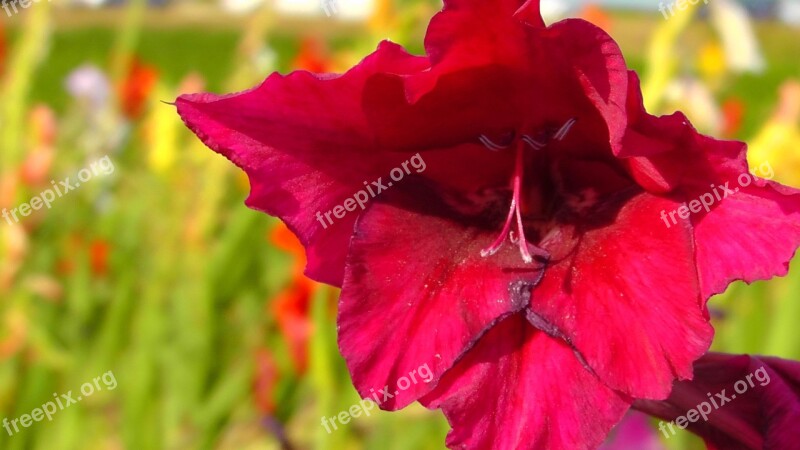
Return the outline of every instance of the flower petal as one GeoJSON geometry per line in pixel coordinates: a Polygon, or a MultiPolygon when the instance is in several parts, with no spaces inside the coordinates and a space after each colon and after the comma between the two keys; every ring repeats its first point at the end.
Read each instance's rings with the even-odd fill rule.
{"type": "MultiPolygon", "coordinates": [[[[397,185],[397,192],[392,192],[370,207],[359,220],[353,237],[339,309],[339,346],[351,372],[354,384],[362,397],[369,397],[386,386],[393,395],[379,405],[384,409],[402,408],[430,391],[444,372],[492,325],[502,318],[527,306],[531,287],[541,279],[541,268],[524,264],[515,246],[507,245],[491,258],[481,258],[481,249],[488,247],[496,235],[496,230],[467,226],[432,193],[405,197],[397,185]],[[403,390],[397,381],[425,364],[431,369],[432,377],[428,383],[416,383],[403,390]]],[[[403,186],[421,186],[409,179],[403,186]]]]}
{"type": "Polygon", "coordinates": [[[452,68],[483,65],[504,62],[522,62],[527,52],[528,32],[536,27],[543,27],[543,21],[535,19],[538,14],[538,2],[528,2],[523,6],[524,0],[446,0],[442,11],[433,17],[429,25],[425,39],[426,52],[434,65],[443,64],[452,68]],[[521,15],[514,17],[519,10],[521,15]]]}
{"type": "Polygon", "coordinates": [[[515,1],[491,2],[482,13],[484,2],[476,1],[474,6],[468,2],[452,2],[434,19],[428,33],[431,70],[407,76],[388,74],[371,79],[365,99],[365,110],[382,146],[422,150],[452,146],[467,142],[476,142],[480,136],[506,132],[536,133],[547,127],[559,127],[571,118],[577,118],[581,129],[573,134],[606,136],[588,147],[618,146],[625,129],[628,88],[628,74],[625,62],[616,43],[601,29],[585,21],[577,19],[562,21],[546,29],[524,25],[507,13],[519,4],[515,1]]]}
{"type": "Polygon", "coordinates": [[[616,206],[610,201],[583,222],[583,229],[558,228],[543,240],[541,245],[553,255],[552,265],[546,269],[543,281],[532,293],[531,310],[538,319],[540,328],[571,343],[603,381],[612,388],[638,398],[667,398],[674,378],[687,379],[691,377],[693,361],[706,352],[714,333],[707,321],[696,272],[690,226],[685,223],[667,228],[660,218],[661,211],[677,208],[677,203],[645,193],[617,200],[622,206],[616,206]]]}
{"type": "Polygon", "coordinates": [[[279,217],[297,234],[306,248],[308,256],[307,274],[316,280],[341,286],[347,246],[357,214],[349,214],[325,230],[315,213],[325,213],[362,188],[364,181],[377,179],[406,159],[408,155],[383,152],[373,146],[374,139],[361,108],[363,88],[369,78],[379,73],[408,73],[428,68],[427,59],[411,56],[396,44],[382,43],[374,53],[344,75],[315,75],[305,72],[295,72],[286,76],[275,74],[254,90],[227,96],[200,94],[181,96],[176,102],[179,113],[188,126],[211,148],[227,157],[247,172],[251,182],[251,192],[247,205],[279,217]]]}
{"type": "Polygon", "coordinates": [[[736,193],[720,200],[709,214],[693,217],[697,250],[696,254],[698,270],[702,284],[702,295],[706,298],[724,291],[733,280],[743,280],[749,283],[787,274],[790,262],[800,243],[800,191],[783,187],[774,183],[758,182],[747,187],[730,187],[736,193]]]}
{"type": "Polygon", "coordinates": [[[740,142],[719,140],[699,134],[684,115],[678,112],[668,116],[656,117],[645,112],[638,78],[635,73],[629,72],[628,111],[628,125],[620,147],[614,153],[625,162],[632,177],[644,188],[650,192],[660,194],[672,194],[684,200],[691,200],[708,191],[711,184],[720,184],[735,178],[748,170],[745,145],[740,142]]]}
{"type": "MultiPolygon", "coordinates": [[[[658,118],[645,114],[640,98],[628,107],[633,119],[624,145],[626,153],[640,155],[624,158],[630,173],[646,190],[669,195],[672,199],[685,204],[695,203],[695,209],[701,211],[691,215],[696,249],[696,261],[701,283],[701,296],[705,299],[722,292],[735,280],[750,282],[786,275],[790,261],[800,243],[800,191],[756,178],[749,171],[746,156],[746,145],[740,142],[722,141],[698,134],[681,114],[658,118]],[[701,201],[709,207],[700,209],[701,201]]],[[[638,89],[638,81],[632,74],[632,94],[638,89]]],[[[770,166],[768,170],[760,168],[759,172],[773,172],[770,166]]],[[[758,173],[769,177],[775,173],[758,173]]]]}
{"type": "Polygon", "coordinates": [[[612,148],[619,147],[627,127],[628,70],[620,49],[614,40],[602,29],[586,21],[579,19],[569,19],[558,22],[547,29],[545,34],[551,42],[551,54],[562,66],[571,68],[568,72],[577,79],[585,94],[602,116],[607,128],[609,143],[612,148]]]}
{"type": "Polygon", "coordinates": [[[488,332],[442,380],[436,390],[421,400],[427,408],[442,408],[452,427],[446,442],[449,448],[548,449],[565,449],[576,450],[597,448],[614,425],[622,418],[629,407],[628,399],[605,386],[588,370],[584,367],[569,346],[533,328],[525,319],[523,314],[517,314],[503,321],[488,332]]]}
{"type": "MultiPolygon", "coordinates": [[[[695,364],[695,376],[693,380],[678,382],[669,398],[663,401],[636,401],[633,406],[640,411],[674,422],[680,415],[689,418],[688,412],[694,408],[694,422],[687,421],[689,430],[703,437],[710,450],[781,450],[795,448],[800,440],[800,379],[800,363],[767,357],[758,357],[717,354],[707,354],[695,364]],[[707,421],[697,415],[701,409],[706,412],[707,421]]],[[[670,426],[662,426],[662,432],[671,437],[670,426]]]]}
{"type": "Polygon", "coordinates": [[[523,118],[519,87],[523,81],[506,67],[494,65],[462,69],[450,72],[442,68],[412,77],[389,74],[373,77],[365,87],[364,108],[372,130],[376,135],[378,144],[385,148],[416,151],[450,147],[469,142],[477,143],[480,135],[516,129],[523,118]],[[435,82],[429,86],[424,78],[436,77],[435,82]]]}

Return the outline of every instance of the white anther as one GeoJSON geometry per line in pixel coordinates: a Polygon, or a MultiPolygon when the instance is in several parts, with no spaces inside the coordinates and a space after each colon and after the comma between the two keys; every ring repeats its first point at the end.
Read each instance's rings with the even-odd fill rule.
{"type": "Polygon", "coordinates": [[[493,142],[487,136],[483,135],[482,134],[479,138],[482,144],[490,150],[495,151],[503,150],[508,148],[508,146],[503,146],[493,142]]]}

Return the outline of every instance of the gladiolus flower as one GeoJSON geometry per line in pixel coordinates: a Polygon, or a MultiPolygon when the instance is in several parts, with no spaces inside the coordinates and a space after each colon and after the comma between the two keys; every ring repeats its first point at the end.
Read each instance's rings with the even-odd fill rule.
{"type": "Polygon", "coordinates": [[[175,104],[185,123],[209,146],[245,170],[252,185],[247,205],[281,218],[305,245],[310,278],[342,287],[338,321],[340,347],[361,397],[379,397],[381,409],[400,409],[415,401],[443,410],[453,428],[446,441],[451,448],[595,449],[637,399],[666,400],[675,381],[692,379],[694,362],[706,353],[713,334],[705,301],[736,279],[752,281],[784,274],[800,240],[798,191],[749,176],[744,144],[718,141],[698,134],[682,114],[655,118],[644,111],[637,75],[629,72],[618,47],[604,31],[577,18],[545,26],[536,0],[449,0],[430,24],[425,42],[427,56],[412,56],[395,44],[382,43],[374,53],[343,75],[296,73],[271,76],[255,89],[234,95],[195,94],[180,97],[175,104]],[[744,175],[748,185],[700,210],[692,201],[722,185],[732,191],[744,175]],[[347,201],[364,189],[377,190],[364,210],[347,201]],[[424,364],[431,370],[430,382],[402,383],[424,364]],[[333,212],[337,221],[323,228],[314,212],[333,212]],[[425,159],[425,173],[408,171],[411,158],[425,159]],[[662,220],[667,211],[682,211],[671,223],[662,220]],[[393,175],[402,166],[407,171],[402,183],[393,175]]]}
{"type": "Polygon", "coordinates": [[[20,168],[20,179],[27,186],[37,187],[47,183],[49,174],[55,158],[55,148],[54,143],[56,135],[56,119],[54,111],[45,105],[38,105],[32,109],[30,114],[31,130],[32,128],[31,150],[27,155],[20,168]]]}

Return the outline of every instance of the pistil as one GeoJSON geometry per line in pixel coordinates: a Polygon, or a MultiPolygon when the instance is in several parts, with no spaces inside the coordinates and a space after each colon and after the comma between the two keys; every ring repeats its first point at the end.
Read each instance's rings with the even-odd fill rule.
{"type": "MultiPolygon", "coordinates": [[[[528,242],[525,235],[521,209],[521,194],[523,177],[524,157],[524,148],[526,144],[536,151],[540,151],[553,141],[562,141],[577,122],[577,118],[570,118],[556,132],[542,132],[535,138],[524,133],[516,139],[516,150],[515,167],[512,182],[512,198],[507,217],[500,235],[488,248],[481,250],[481,257],[490,257],[499,251],[506,239],[510,239],[513,244],[518,245],[521,256],[525,263],[533,263],[534,255],[548,261],[551,257],[547,251],[528,242]],[[516,233],[512,228],[516,224],[516,233]]],[[[494,142],[485,135],[481,135],[479,140],[485,147],[493,151],[500,151],[508,148],[512,145],[503,145],[494,142]]]]}
{"type": "Polygon", "coordinates": [[[515,166],[512,182],[512,189],[513,193],[509,210],[503,229],[498,237],[491,246],[481,251],[481,257],[487,257],[496,254],[500,249],[507,238],[518,245],[522,258],[525,263],[533,263],[533,256],[538,256],[549,260],[549,254],[544,250],[529,243],[526,238],[524,228],[521,209],[521,194],[524,171],[524,147],[526,143],[531,144],[525,140],[521,139],[517,142],[515,166]],[[516,224],[516,236],[512,228],[516,224]]]}

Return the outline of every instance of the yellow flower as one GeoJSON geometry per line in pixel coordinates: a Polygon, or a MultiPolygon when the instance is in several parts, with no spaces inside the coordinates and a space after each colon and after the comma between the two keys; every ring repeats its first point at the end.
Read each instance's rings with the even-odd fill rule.
{"type": "Polygon", "coordinates": [[[779,101],[775,111],[757,135],[751,140],[748,155],[748,161],[751,167],[756,167],[768,162],[775,169],[775,180],[782,183],[800,187],[800,122],[800,82],[793,80],[785,81],[780,90],[779,101]]]}
{"type": "Polygon", "coordinates": [[[720,44],[712,41],[705,44],[700,50],[698,56],[698,69],[704,81],[713,87],[717,87],[724,77],[728,68],[725,57],[725,52],[720,44]]]}
{"type": "MultiPolygon", "coordinates": [[[[161,173],[167,172],[174,164],[176,157],[178,132],[181,128],[181,122],[175,119],[172,109],[158,105],[150,110],[146,119],[145,136],[149,151],[147,160],[150,168],[156,172],[161,173]]],[[[155,90],[157,98],[170,98],[171,93],[159,82],[155,90]]]]}

